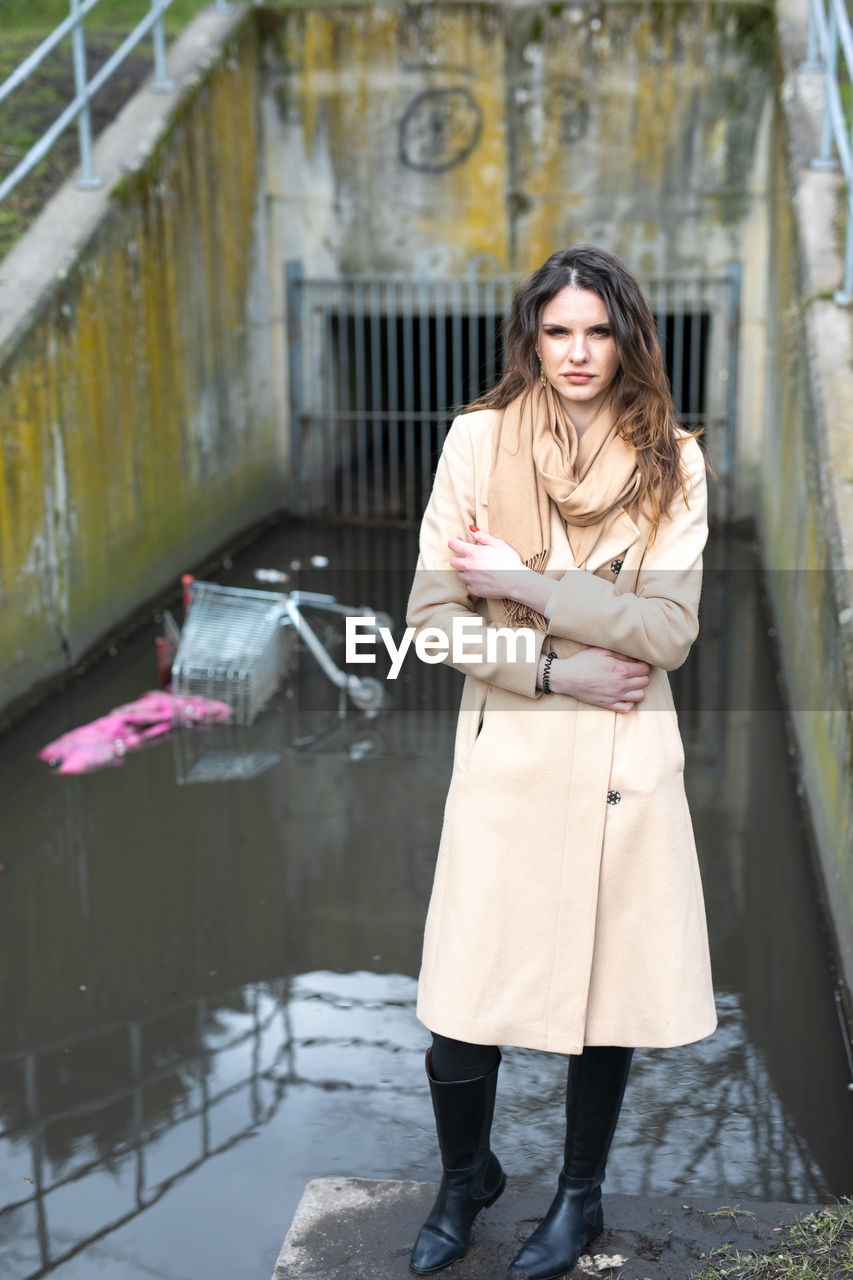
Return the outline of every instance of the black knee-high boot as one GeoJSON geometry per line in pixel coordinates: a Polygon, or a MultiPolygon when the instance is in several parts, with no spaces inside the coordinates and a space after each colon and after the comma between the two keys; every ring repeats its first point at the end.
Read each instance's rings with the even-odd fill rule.
{"type": "Polygon", "coordinates": [[[581,1054],[570,1057],[566,1104],[567,1123],[564,1165],[559,1177],[557,1193],[546,1215],[511,1264],[508,1274],[511,1280],[557,1280],[574,1267],[579,1257],[603,1230],[601,1191],[607,1157],[617,1122],[633,1053],[633,1049],[616,1047],[588,1047],[581,1054]]]}
{"type": "Polygon", "coordinates": [[[445,1268],[463,1256],[468,1248],[472,1224],[479,1211],[495,1202],[503,1190],[506,1180],[499,1162],[490,1149],[490,1133],[494,1107],[499,1061],[488,1074],[471,1080],[442,1082],[433,1078],[429,1051],[426,1064],[442,1161],[442,1179],[437,1199],[429,1216],[420,1231],[410,1258],[410,1268],[418,1274],[429,1274],[445,1268]]]}

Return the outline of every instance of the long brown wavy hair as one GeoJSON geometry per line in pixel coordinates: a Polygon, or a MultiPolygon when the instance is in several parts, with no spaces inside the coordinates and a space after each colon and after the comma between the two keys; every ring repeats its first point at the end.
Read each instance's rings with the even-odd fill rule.
{"type": "Polygon", "coordinates": [[[516,291],[503,330],[507,367],[499,383],[468,407],[466,411],[484,407],[502,409],[523,392],[532,390],[540,376],[537,349],[542,311],[548,302],[566,286],[595,292],[604,303],[619,357],[619,364],[610,395],[619,434],[636,451],[640,483],[634,503],[652,522],[652,541],[662,518],[666,517],[679,491],[686,495],[686,476],[681,462],[677,420],[652,312],[635,277],[617,257],[597,247],[582,244],[554,252],[516,291]]]}

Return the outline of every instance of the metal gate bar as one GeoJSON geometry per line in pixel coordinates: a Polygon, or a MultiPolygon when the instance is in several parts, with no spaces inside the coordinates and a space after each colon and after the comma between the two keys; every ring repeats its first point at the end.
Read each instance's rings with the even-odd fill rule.
{"type": "MultiPolygon", "coordinates": [[[[388,276],[307,279],[299,262],[286,267],[293,476],[292,507],[297,513],[331,518],[418,522],[428,497],[436,462],[453,415],[500,379],[503,358],[500,328],[518,280],[507,276],[416,279],[388,276]]],[[[657,276],[640,279],[655,315],[680,421],[688,428],[703,427],[704,443],[719,480],[712,493],[712,517],[725,522],[730,514],[734,466],[740,267],[734,262],[722,274],[709,276],[657,276]]]]}

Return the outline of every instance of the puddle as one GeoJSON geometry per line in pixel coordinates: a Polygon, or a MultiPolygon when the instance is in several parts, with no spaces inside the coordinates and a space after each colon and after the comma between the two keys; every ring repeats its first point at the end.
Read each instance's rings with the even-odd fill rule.
{"type": "MultiPolygon", "coordinates": [[[[338,694],[309,656],[300,655],[292,680],[254,725],[186,733],[127,756],[119,769],[59,778],[33,758],[44,743],[155,685],[154,632],[149,630],[0,740],[0,811],[3,817],[0,893],[0,983],[4,1013],[0,1063],[0,1274],[20,1280],[54,1272],[66,1280],[146,1276],[216,1280],[268,1276],[304,1183],[325,1174],[432,1179],[436,1148],[421,1062],[428,1037],[413,1015],[420,942],[447,783],[458,686],[454,672],[407,662],[383,716],[338,715],[338,694]]],[[[853,1099],[808,864],[749,546],[718,541],[709,559],[721,568],[704,595],[703,638],[674,682],[687,754],[687,775],[709,910],[721,1029],[709,1041],[682,1049],[638,1054],[608,1172],[609,1191],[811,1201],[853,1191],[853,1099]]],[[[333,593],[346,603],[374,605],[401,621],[415,552],[407,531],[295,526],[269,532],[222,576],[231,585],[252,586],[255,567],[288,569],[292,587],[333,593]]],[[[550,1187],[559,1164],[564,1059],[510,1049],[502,1073],[494,1141],[513,1178],[550,1187]]]]}

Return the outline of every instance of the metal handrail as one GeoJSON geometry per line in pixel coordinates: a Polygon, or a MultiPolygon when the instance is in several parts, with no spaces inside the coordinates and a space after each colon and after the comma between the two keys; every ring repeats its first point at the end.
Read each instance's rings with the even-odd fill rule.
{"type": "MultiPolygon", "coordinates": [[[[29,78],[51,52],[70,34],[71,38],[75,81],[75,96],[56,120],[37,140],[18,164],[0,184],[0,202],[16,187],[47,154],[58,138],[73,121],[77,118],[81,171],[78,187],[89,189],[99,188],[102,184],[93,167],[90,103],[92,98],[143,38],[152,30],[154,61],[154,79],[151,86],[153,92],[170,92],[175,87],[166,74],[163,16],[173,0],[151,0],[151,8],[92,78],[87,75],[84,19],[98,4],[100,0],[70,0],[70,13],[0,85],[0,103],[29,78]]],[[[228,10],[227,0],[215,0],[214,8],[220,12],[228,10]]]]}
{"type": "Polygon", "coordinates": [[[846,123],[839,83],[839,50],[844,59],[847,82],[853,82],[853,33],[844,0],[811,0],[807,54],[801,70],[824,72],[824,98],[819,155],[812,159],[811,168],[818,170],[836,169],[840,163],[845,184],[847,209],[844,260],[844,276],[842,286],[833,296],[837,304],[847,306],[853,299],[853,124],[846,123]]]}

